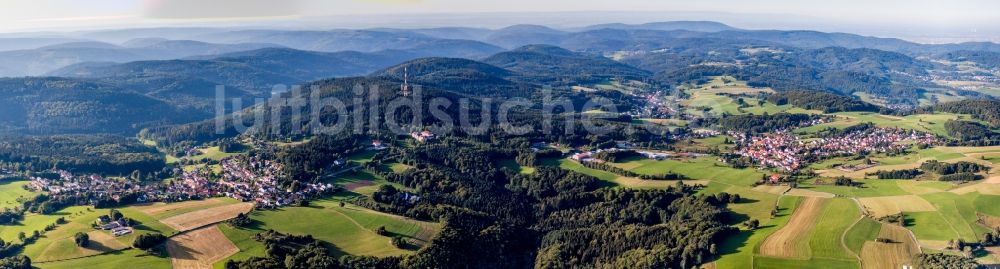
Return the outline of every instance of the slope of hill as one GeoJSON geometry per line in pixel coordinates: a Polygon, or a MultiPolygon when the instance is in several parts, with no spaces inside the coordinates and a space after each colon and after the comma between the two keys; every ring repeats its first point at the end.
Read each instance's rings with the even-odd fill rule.
{"type": "Polygon", "coordinates": [[[421,58],[396,65],[372,74],[375,77],[388,78],[397,81],[403,81],[404,71],[408,72],[411,83],[428,87],[447,90],[460,93],[481,96],[514,97],[523,97],[529,94],[527,88],[507,79],[513,74],[508,70],[485,63],[465,59],[453,58],[421,58]]]}
{"type": "Polygon", "coordinates": [[[164,41],[143,47],[123,47],[111,44],[96,42],[75,42],[52,45],[35,49],[0,52],[0,58],[4,58],[4,62],[0,64],[0,77],[33,76],[42,75],[57,69],[74,64],[93,61],[110,62],[125,62],[147,60],[173,59],[208,53],[222,53],[271,47],[276,45],[264,44],[213,44],[191,41],[164,41]]]}
{"type": "Polygon", "coordinates": [[[722,23],[710,21],[670,21],[668,22],[655,22],[640,24],[629,24],[617,23],[593,25],[582,28],[582,30],[613,29],[642,30],[648,30],[671,31],[681,30],[699,32],[717,32],[733,30],[737,30],[738,29],[722,23]]]}
{"type": "Polygon", "coordinates": [[[595,82],[614,77],[620,77],[626,79],[641,79],[649,75],[649,72],[609,59],[599,56],[593,56],[569,51],[558,47],[545,45],[529,45],[511,51],[499,53],[482,60],[487,63],[517,72],[522,76],[534,81],[556,81],[569,79],[575,81],[586,81],[595,82]]]}
{"type": "Polygon", "coordinates": [[[122,89],[112,85],[85,80],[61,78],[12,78],[14,79],[0,79],[0,119],[4,132],[16,132],[22,134],[95,133],[131,133],[145,127],[168,123],[186,122],[208,116],[195,111],[182,112],[162,101],[122,89]]]}

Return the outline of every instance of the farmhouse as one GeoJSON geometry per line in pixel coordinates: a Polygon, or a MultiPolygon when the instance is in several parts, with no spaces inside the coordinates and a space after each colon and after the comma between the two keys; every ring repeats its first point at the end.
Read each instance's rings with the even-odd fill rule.
{"type": "Polygon", "coordinates": [[[414,132],[410,134],[413,138],[420,142],[427,142],[427,141],[435,139],[435,134],[429,131],[425,130],[425,131],[418,132],[414,132]]]}

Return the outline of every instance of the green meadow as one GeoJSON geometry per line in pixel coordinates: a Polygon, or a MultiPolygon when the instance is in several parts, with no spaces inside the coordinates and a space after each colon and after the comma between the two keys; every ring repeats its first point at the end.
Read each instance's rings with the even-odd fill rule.
{"type": "Polygon", "coordinates": [[[230,259],[242,259],[261,254],[262,248],[261,243],[249,239],[253,235],[270,229],[285,233],[304,235],[308,234],[319,240],[329,243],[334,255],[352,254],[350,255],[393,256],[412,253],[411,249],[399,249],[391,244],[391,237],[379,235],[375,231],[383,225],[390,234],[400,236],[421,244],[430,239],[440,228],[440,224],[414,220],[374,211],[349,204],[340,207],[340,201],[335,199],[313,201],[309,207],[291,207],[272,210],[254,210],[250,215],[254,221],[252,227],[242,228],[222,227],[223,233],[241,249],[241,253],[219,262],[216,267],[230,259]]]}

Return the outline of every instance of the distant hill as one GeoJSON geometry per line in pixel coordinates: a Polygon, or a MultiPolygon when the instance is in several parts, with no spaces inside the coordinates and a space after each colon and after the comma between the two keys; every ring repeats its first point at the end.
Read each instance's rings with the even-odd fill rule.
{"type": "Polygon", "coordinates": [[[8,78],[0,80],[0,131],[7,133],[30,134],[101,133],[134,133],[142,128],[167,123],[177,123],[206,118],[209,114],[205,114],[195,111],[182,111],[160,100],[126,90],[115,86],[93,81],[62,78],[8,78]]]}
{"type": "Polygon", "coordinates": [[[710,21],[670,21],[668,22],[655,22],[640,24],[627,24],[617,23],[593,25],[582,28],[581,30],[585,31],[603,29],[615,29],[638,30],[648,30],[671,31],[683,30],[687,31],[704,32],[717,32],[734,30],[738,30],[738,29],[722,23],[710,21]]]}
{"type": "Polygon", "coordinates": [[[513,82],[508,79],[513,73],[508,70],[484,63],[471,60],[455,58],[422,58],[398,64],[372,74],[371,76],[391,79],[395,81],[403,81],[404,70],[409,73],[410,82],[415,85],[419,85],[429,88],[437,88],[470,95],[508,97],[523,97],[531,93],[528,87],[513,82]]]}
{"type": "Polygon", "coordinates": [[[483,62],[517,72],[519,76],[527,78],[532,81],[545,82],[553,82],[563,80],[568,80],[578,82],[594,82],[616,77],[628,79],[643,79],[651,73],[604,57],[573,52],[562,48],[546,45],[528,45],[511,51],[499,53],[483,60],[483,62]]]}
{"type": "Polygon", "coordinates": [[[100,42],[75,42],[51,45],[35,49],[8,51],[0,52],[0,58],[5,59],[0,64],[0,77],[35,76],[43,75],[60,68],[79,63],[96,61],[101,62],[126,62],[148,60],[173,59],[208,53],[223,53],[275,46],[268,44],[215,44],[193,41],[164,41],[141,47],[126,47],[100,42]]]}
{"type": "Polygon", "coordinates": [[[59,44],[77,42],[85,42],[90,40],[77,38],[63,37],[12,37],[8,38],[0,38],[0,51],[23,50],[36,49],[41,47],[59,44]]]}

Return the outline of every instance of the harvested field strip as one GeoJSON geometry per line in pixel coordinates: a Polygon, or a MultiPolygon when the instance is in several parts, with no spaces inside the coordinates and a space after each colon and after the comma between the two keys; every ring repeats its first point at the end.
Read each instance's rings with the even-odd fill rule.
{"type": "Polygon", "coordinates": [[[934,206],[920,197],[915,195],[904,195],[900,196],[868,197],[858,199],[868,213],[875,217],[887,216],[888,215],[897,214],[901,212],[931,212],[937,210],[934,206]]]}
{"type": "Polygon", "coordinates": [[[167,241],[166,248],[171,258],[173,268],[178,269],[208,269],[212,268],[212,264],[227,257],[239,252],[239,249],[220,231],[218,227],[213,225],[188,232],[184,234],[174,237],[167,241]]]}
{"type": "Polygon", "coordinates": [[[175,216],[161,220],[161,222],[178,231],[185,231],[201,227],[206,225],[223,221],[234,217],[241,213],[249,212],[253,207],[253,203],[241,203],[222,206],[196,211],[175,216]]]}
{"type": "Polygon", "coordinates": [[[844,198],[837,198],[828,200],[822,210],[812,231],[809,241],[812,257],[817,258],[840,259],[852,261],[857,261],[857,257],[850,253],[842,241],[843,236],[847,231],[861,216],[859,208],[854,201],[844,198]]]}
{"type": "Polygon", "coordinates": [[[787,224],[766,239],[759,247],[759,253],[764,256],[768,256],[797,259],[809,259],[811,256],[811,250],[809,244],[809,237],[813,229],[827,199],[812,197],[806,197],[801,203],[795,211],[787,224]]]}
{"type": "Polygon", "coordinates": [[[862,268],[903,268],[902,265],[912,265],[911,258],[920,252],[917,243],[913,241],[908,231],[901,227],[889,224],[883,224],[879,233],[878,238],[888,239],[889,242],[883,243],[872,241],[865,242],[861,252],[862,264],[862,268]]]}

